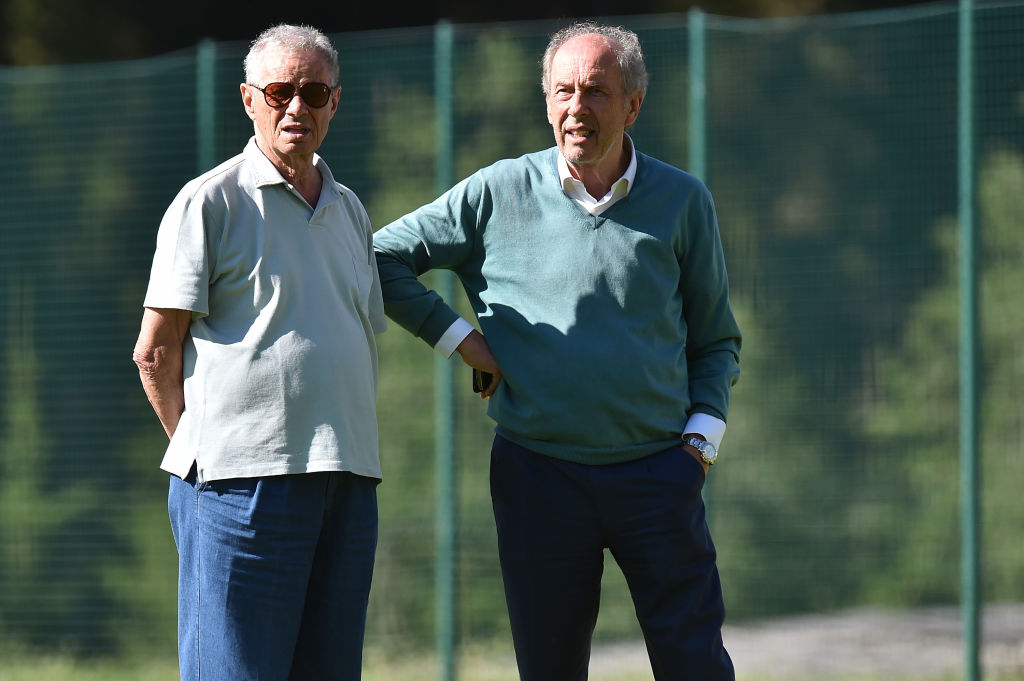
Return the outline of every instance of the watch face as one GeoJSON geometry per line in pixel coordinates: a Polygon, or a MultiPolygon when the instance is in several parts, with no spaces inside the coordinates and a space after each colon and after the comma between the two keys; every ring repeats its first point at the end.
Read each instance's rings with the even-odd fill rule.
{"type": "Polygon", "coordinates": [[[685,440],[685,444],[692,446],[699,451],[702,459],[709,464],[713,463],[717,457],[717,450],[713,443],[696,437],[690,437],[685,440]]]}
{"type": "Polygon", "coordinates": [[[696,438],[689,438],[686,443],[696,448],[700,453],[703,460],[707,463],[711,464],[717,459],[717,450],[713,443],[705,440],[700,440],[696,438]]]}

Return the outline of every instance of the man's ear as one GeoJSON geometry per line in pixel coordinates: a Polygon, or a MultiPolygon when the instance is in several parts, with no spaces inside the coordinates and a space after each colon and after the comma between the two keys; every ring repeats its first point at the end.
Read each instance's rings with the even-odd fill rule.
{"type": "Polygon", "coordinates": [[[337,111],[339,107],[340,103],[340,99],[341,89],[338,87],[336,85],[332,92],[330,100],[330,104],[331,108],[330,116],[332,120],[337,111]]]}
{"type": "Polygon", "coordinates": [[[246,83],[240,83],[240,91],[244,109],[245,109],[247,116],[251,119],[255,120],[255,113],[253,105],[253,99],[252,88],[248,87],[246,83]]]}
{"type": "Polygon", "coordinates": [[[643,100],[642,94],[638,91],[631,96],[627,102],[627,107],[625,123],[625,128],[628,129],[634,124],[638,116],[643,100]]]}

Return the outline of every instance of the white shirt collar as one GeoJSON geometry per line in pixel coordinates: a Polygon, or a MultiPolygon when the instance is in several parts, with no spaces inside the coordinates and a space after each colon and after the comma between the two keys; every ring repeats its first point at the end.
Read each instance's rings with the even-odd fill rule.
{"type": "Polygon", "coordinates": [[[563,191],[583,208],[593,215],[599,215],[628,194],[635,181],[637,162],[635,148],[629,135],[623,135],[629,146],[630,162],[624,174],[612,184],[611,188],[605,196],[599,199],[595,199],[589,195],[582,182],[573,177],[564,156],[559,152],[558,156],[558,173],[563,191]]]}

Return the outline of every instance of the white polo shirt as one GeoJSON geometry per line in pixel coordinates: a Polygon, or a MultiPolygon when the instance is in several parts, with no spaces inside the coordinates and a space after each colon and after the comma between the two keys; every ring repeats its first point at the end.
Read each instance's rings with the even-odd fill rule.
{"type": "Polygon", "coordinates": [[[184,478],[195,461],[200,481],[323,471],[348,471],[367,477],[381,478],[375,408],[378,366],[375,336],[386,328],[379,280],[372,249],[372,230],[366,212],[355,194],[335,181],[325,162],[316,155],[313,161],[325,181],[315,211],[283,177],[252,140],[239,155],[186,184],[166,212],[160,226],[145,307],[191,309],[193,319],[184,349],[185,410],[160,467],[184,478]]]}

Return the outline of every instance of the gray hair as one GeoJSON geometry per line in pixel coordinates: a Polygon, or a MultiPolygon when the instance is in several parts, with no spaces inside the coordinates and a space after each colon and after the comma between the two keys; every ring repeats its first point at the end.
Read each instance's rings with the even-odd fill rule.
{"type": "Polygon", "coordinates": [[[250,49],[244,60],[246,82],[254,82],[265,52],[268,48],[275,47],[291,52],[309,52],[318,54],[325,59],[329,67],[332,79],[331,86],[337,85],[339,74],[338,53],[329,39],[319,30],[310,26],[300,25],[279,24],[265,30],[251,43],[250,49]]]}
{"type": "Polygon", "coordinates": [[[554,33],[551,37],[542,59],[542,91],[548,95],[551,67],[555,54],[562,45],[575,38],[592,34],[602,36],[611,42],[623,79],[624,88],[627,94],[640,93],[642,97],[646,95],[648,77],[638,36],[633,32],[623,27],[604,25],[589,21],[584,21],[573,24],[554,33]]]}

